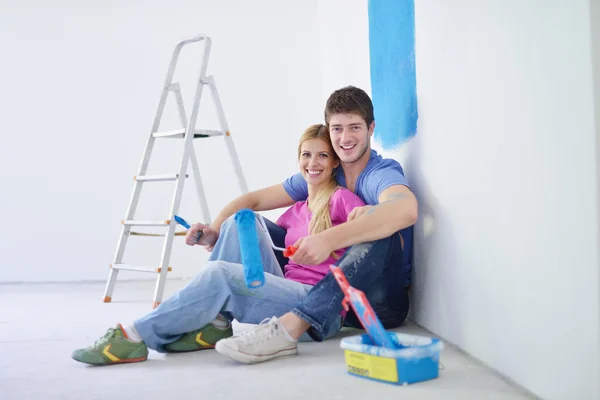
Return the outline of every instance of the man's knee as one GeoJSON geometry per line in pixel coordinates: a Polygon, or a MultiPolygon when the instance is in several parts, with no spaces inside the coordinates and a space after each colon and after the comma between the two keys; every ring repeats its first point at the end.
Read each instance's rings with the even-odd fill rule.
{"type": "Polygon", "coordinates": [[[387,263],[390,257],[399,251],[401,255],[400,237],[398,233],[393,234],[393,235],[376,240],[358,243],[350,247],[346,252],[338,264],[341,266],[342,262],[349,263],[362,263],[365,259],[369,260],[372,259],[373,262],[382,263],[387,263]]]}

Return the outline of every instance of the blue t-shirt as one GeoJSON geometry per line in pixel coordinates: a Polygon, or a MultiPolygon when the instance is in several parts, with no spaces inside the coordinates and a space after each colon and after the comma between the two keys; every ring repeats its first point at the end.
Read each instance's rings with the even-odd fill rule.
{"type": "MultiPolygon", "coordinates": [[[[396,160],[384,158],[374,150],[371,150],[370,158],[366,166],[357,179],[355,193],[368,205],[373,205],[378,204],[378,200],[381,193],[386,189],[394,185],[404,185],[410,188],[401,166],[396,160]]],[[[405,287],[410,286],[412,274],[413,232],[412,226],[399,231],[404,240],[403,263],[403,268],[405,275],[405,287]]],[[[283,181],[283,186],[290,197],[295,201],[303,201],[307,199],[308,195],[308,187],[304,178],[300,172],[283,181]]],[[[336,179],[339,185],[343,187],[347,187],[343,170],[340,166],[336,171],[336,179]]]]}

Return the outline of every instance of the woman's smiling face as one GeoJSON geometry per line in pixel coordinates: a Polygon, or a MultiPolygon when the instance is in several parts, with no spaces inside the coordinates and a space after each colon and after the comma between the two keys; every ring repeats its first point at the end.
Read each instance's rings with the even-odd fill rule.
{"type": "Polygon", "coordinates": [[[308,184],[317,186],[329,182],[333,173],[334,168],[338,166],[339,163],[336,158],[330,145],[322,139],[316,138],[304,141],[301,145],[299,160],[299,164],[301,172],[308,184]]]}

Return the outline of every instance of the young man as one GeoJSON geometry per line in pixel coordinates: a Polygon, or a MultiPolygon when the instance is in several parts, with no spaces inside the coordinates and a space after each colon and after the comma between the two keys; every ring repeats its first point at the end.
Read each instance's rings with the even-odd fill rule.
{"type": "MultiPolygon", "coordinates": [[[[384,159],[369,146],[375,125],[373,107],[370,97],[362,90],[355,87],[345,87],[334,92],[328,99],[325,110],[325,119],[335,151],[341,160],[341,166],[337,171],[338,183],[356,193],[368,205],[354,209],[346,223],[320,233],[302,238],[296,243],[297,251],[290,259],[299,264],[318,265],[335,249],[352,246],[337,263],[352,286],[365,292],[372,306],[386,328],[401,326],[407,315],[409,306],[408,289],[411,279],[410,257],[412,238],[412,227],[416,221],[418,212],[416,199],[409,187],[400,164],[394,160],[384,159]],[[410,244],[403,256],[405,240],[410,244]]],[[[290,354],[290,348],[295,348],[301,335],[306,331],[315,341],[322,341],[326,334],[325,330],[340,314],[343,294],[332,274],[328,274],[324,279],[315,285],[306,298],[292,310],[279,318],[275,317],[247,332],[220,340],[216,345],[216,351],[242,362],[252,363],[275,358],[282,354],[290,354]]],[[[236,199],[225,208],[210,228],[199,224],[192,227],[186,239],[188,244],[194,244],[192,239],[199,230],[204,230],[209,250],[221,223],[240,208],[251,206],[256,210],[274,205],[285,206],[293,202],[307,199],[307,184],[299,172],[281,184],[236,199]]],[[[351,311],[346,318],[346,325],[362,328],[357,318],[351,311]]]]}

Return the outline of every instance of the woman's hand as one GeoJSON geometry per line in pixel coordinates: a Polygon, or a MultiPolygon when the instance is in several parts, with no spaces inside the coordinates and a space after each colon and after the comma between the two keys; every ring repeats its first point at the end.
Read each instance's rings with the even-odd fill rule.
{"type": "Polygon", "coordinates": [[[290,258],[294,263],[305,265],[318,265],[328,259],[333,249],[330,248],[329,244],[317,235],[313,236],[307,236],[299,239],[294,245],[297,249],[290,258]]]}
{"type": "Polygon", "coordinates": [[[212,251],[219,237],[219,233],[213,229],[208,225],[200,223],[196,223],[190,227],[187,232],[185,238],[185,243],[190,246],[199,245],[205,246],[207,251],[212,251]]]}

